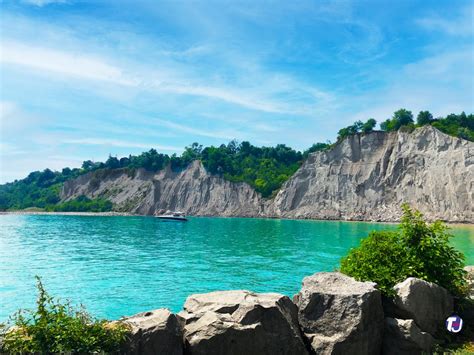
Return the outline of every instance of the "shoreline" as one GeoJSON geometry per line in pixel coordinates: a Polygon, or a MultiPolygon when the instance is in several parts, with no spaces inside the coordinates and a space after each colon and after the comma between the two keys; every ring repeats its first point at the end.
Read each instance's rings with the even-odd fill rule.
{"type": "Polygon", "coordinates": [[[0,216],[3,215],[50,215],[73,216],[132,216],[139,217],[144,215],[128,213],[129,212],[58,212],[36,211],[1,211],[0,216]]]}
{"type": "MultiPolygon", "coordinates": [[[[47,215],[70,216],[110,216],[133,217],[154,217],[151,215],[136,214],[128,212],[113,212],[115,211],[107,212],[58,212],[36,211],[0,211],[0,216],[5,215],[47,215]]],[[[235,218],[264,219],[285,220],[308,221],[350,222],[367,223],[373,223],[396,224],[400,223],[400,221],[383,221],[361,220],[325,219],[295,218],[285,218],[271,217],[257,216],[253,217],[245,216],[196,216],[189,215],[190,217],[201,218],[235,218]]],[[[474,227],[474,223],[468,222],[463,222],[455,221],[457,222],[443,221],[446,225],[453,226],[474,227]]]]}

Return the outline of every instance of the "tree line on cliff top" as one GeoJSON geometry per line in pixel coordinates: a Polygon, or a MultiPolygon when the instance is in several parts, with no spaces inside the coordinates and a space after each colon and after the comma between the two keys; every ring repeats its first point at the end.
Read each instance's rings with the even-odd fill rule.
{"type": "MultiPolygon", "coordinates": [[[[94,208],[101,211],[111,210],[112,206],[102,201],[92,201],[85,199],[67,204],[59,204],[59,192],[64,181],[77,177],[83,174],[103,169],[125,169],[131,173],[140,168],[156,172],[168,166],[175,171],[183,169],[195,160],[200,160],[208,171],[234,182],[246,182],[267,198],[273,196],[287,179],[295,172],[310,153],[327,150],[347,137],[359,133],[364,134],[373,131],[378,123],[375,119],[369,118],[366,122],[358,121],[339,130],[336,142],[316,143],[302,153],[282,144],[272,147],[257,147],[245,141],[240,143],[234,141],[218,146],[204,147],[196,142],[188,146],[180,156],[163,154],[151,149],[138,155],[119,158],[111,156],[104,162],[84,161],[81,168],[64,168],[60,172],[48,170],[31,172],[25,179],[0,185],[0,210],[21,209],[32,207],[44,208],[50,210],[64,210],[85,211],[94,208]]],[[[392,117],[381,123],[380,128],[384,131],[409,130],[426,125],[431,125],[450,135],[474,141],[474,114],[451,114],[445,117],[435,118],[427,111],[421,111],[415,119],[411,111],[400,109],[394,113],[392,117]]]]}

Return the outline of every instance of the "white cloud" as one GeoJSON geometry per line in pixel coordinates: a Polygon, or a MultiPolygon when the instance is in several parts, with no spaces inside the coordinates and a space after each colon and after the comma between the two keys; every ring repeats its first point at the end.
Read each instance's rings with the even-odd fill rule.
{"type": "Polygon", "coordinates": [[[47,71],[80,78],[84,79],[104,81],[124,85],[135,85],[136,83],[124,77],[121,69],[106,63],[101,59],[78,53],[70,53],[53,49],[31,46],[16,42],[8,41],[2,41],[0,48],[0,62],[5,63],[24,66],[43,71],[47,71]]]}
{"type": "Polygon", "coordinates": [[[473,56],[470,48],[461,48],[456,51],[442,52],[423,59],[419,61],[405,65],[392,80],[387,88],[381,89],[374,93],[367,93],[362,97],[353,97],[350,102],[363,102],[369,109],[359,111],[353,116],[354,120],[360,119],[365,120],[370,117],[375,117],[380,122],[390,117],[395,110],[402,108],[411,109],[415,117],[419,111],[428,109],[436,116],[442,116],[452,113],[460,113],[461,111],[474,112],[474,89],[472,79],[474,75],[472,64],[473,56]]]}
{"type": "Polygon", "coordinates": [[[319,89],[297,81],[290,77],[280,74],[267,72],[261,68],[252,68],[255,80],[248,83],[234,83],[232,89],[229,84],[217,83],[213,85],[206,84],[213,81],[205,76],[196,76],[191,67],[175,62],[164,64],[157,63],[153,68],[144,64],[128,63],[126,68],[115,64],[100,56],[89,53],[79,45],[75,50],[63,50],[39,46],[12,40],[3,40],[0,47],[0,62],[4,65],[13,65],[25,67],[41,73],[52,73],[69,79],[85,80],[101,82],[146,92],[160,94],[165,93],[200,97],[229,103],[247,109],[269,113],[311,115],[317,110],[329,107],[329,103],[332,99],[332,95],[319,89]]]}
{"type": "Polygon", "coordinates": [[[67,0],[22,0],[23,3],[32,5],[40,7],[42,7],[46,5],[57,3],[60,4],[67,3],[67,0]]]}
{"type": "Polygon", "coordinates": [[[472,36],[474,33],[474,6],[471,5],[464,8],[458,18],[448,18],[445,16],[436,15],[428,16],[417,21],[418,25],[430,31],[443,32],[449,35],[458,36],[472,36]]]}
{"type": "Polygon", "coordinates": [[[230,140],[233,139],[237,139],[241,137],[241,133],[237,131],[217,131],[209,130],[194,128],[190,126],[184,125],[169,121],[161,119],[153,119],[153,122],[160,126],[166,127],[183,133],[187,133],[191,134],[205,137],[226,139],[230,140]]]}
{"type": "Polygon", "coordinates": [[[182,151],[181,147],[161,145],[140,143],[129,141],[116,139],[98,138],[80,138],[76,139],[73,138],[69,139],[64,139],[59,143],[66,144],[89,145],[100,145],[113,147],[132,148],[150,149],[153,148],[160,150],[171,151],[175,152],[182,151]]]}
{"type": "Polygon", "coordinates": [[[14,102],[8,101],[0,101],[0,135],[5,136],[11,134],[15,134],[27,130],[29,130],[33,127],[39,122],[40,118],[35,115],[26,112],[21,108],[14,102]]]}

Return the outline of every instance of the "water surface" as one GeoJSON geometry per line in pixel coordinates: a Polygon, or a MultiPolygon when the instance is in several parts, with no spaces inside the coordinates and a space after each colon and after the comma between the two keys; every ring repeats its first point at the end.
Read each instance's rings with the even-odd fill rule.
{"type": "MultiPolygon", "coordinates": [[[[165,306],[178,312],[189,294],[228,289],[247,289],[259,292],[278,292],[291,296],[299,290],[302,278],[318,271],[331,271],[338,267],[340,258],[371,230],[394,229],[395,225],[358,222],[306,221],[262,219],[224,218],[192,218],[186,223],[161,221],[151,217],[25,215],[2,215],[0,219],[0,323],[18,308],[31,308],[35,301],[34,275],[40,275],[50,294],[82,303],[94,315],[111,319],[165,306]]],[[[469,226],[455,226],[452,244],[466,254],[468,264],[474,264],[474,229],[469,226]]]]}

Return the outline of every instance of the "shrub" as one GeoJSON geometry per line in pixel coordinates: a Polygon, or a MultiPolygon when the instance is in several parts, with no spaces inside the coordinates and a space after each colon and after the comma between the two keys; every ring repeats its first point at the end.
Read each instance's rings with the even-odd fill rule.
{"type": "Polygon", "coordinates": [[[403,216],[398,231],[386,231],[372,232],[366,239],[362,240],[360,246],[351,250],[348,255],[341,260],[341,272],[351,276],[361,281],[372,281],[377,283],[380,290],[387,295],[393,295],[393,286],[409,277],[416,277],[440,285],[456,296],[465,296],[468,290],[463,268],[464,262],[464,255],[449,245],[450,234],[447,226],[439,221],[429,224],[423,219],[423,215],[418,211],[414,211],[407,205],[403,205],[403,216]]]}
{"type": "Polygon", "coordinates": [[[3,351],[10,353],[62,353],[66,352],[79,353],[114,352],[118,350],[127,337],[128,327],[121,323],[111,324],[104,320],[93,319],[83,308],[76,310],[68,302],[62,303],[56,300],[47,293],[39,277],[37,277],[37,287],[38,291],[37,308],[33,311],[18,311],[11,318],[12,326],[4,329],[3,351]]]}

